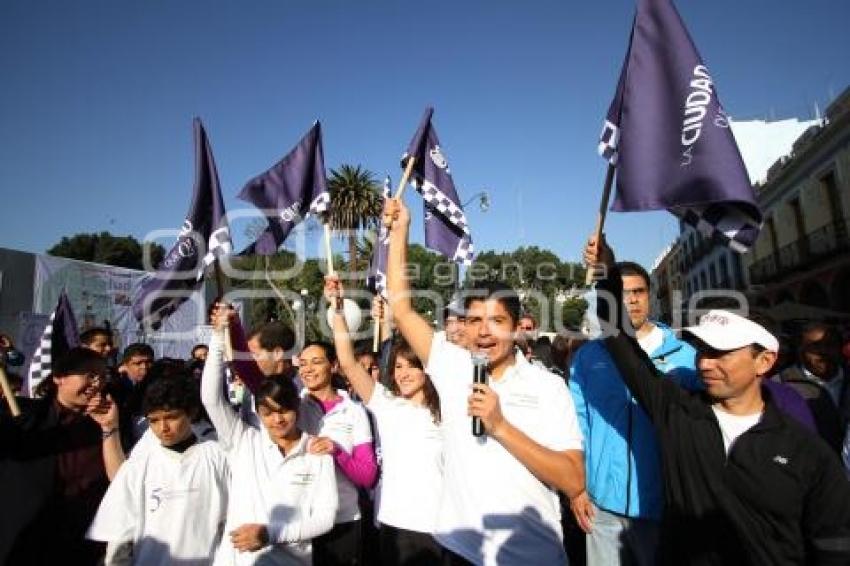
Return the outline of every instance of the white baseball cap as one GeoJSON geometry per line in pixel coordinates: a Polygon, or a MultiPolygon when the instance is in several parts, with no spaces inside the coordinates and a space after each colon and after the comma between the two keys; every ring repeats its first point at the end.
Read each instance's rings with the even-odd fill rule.
{"type": "Polygon", "coordinates": [[[757,344],[769,351],[779,352],[779,343],[777,338],[760,325],[735,313],[723,310],[712,310],[701,317],[697,326],[686,327],[681,331],[691,334],[714,349],[722,351],[732,351],[753,344],[757,344]]]}

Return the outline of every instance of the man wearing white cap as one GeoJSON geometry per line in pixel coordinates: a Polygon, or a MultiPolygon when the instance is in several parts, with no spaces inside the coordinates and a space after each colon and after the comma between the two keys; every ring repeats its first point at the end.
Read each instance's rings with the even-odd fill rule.
{"type": "Polygon", "coordinates": [[[607,277],[598,282],[598,293],[610,293],[613,299],[597,301],[598,318],[616,326],[604,343],[628,386],[654,424],[661,449],[666,507],[662,522],[659,561],[665,564],[850,564],[850,487],[833,452],[823,441],[778,410],[769,392],[760,383],[774,363],[779,346],[777,339],[761,326],[729,311],[709,311],[696,326],[684,329],[697,351],[697,366],[706,389],[701,393],[689,393],[660,376],[630,333],[626,313],[609,314],[609,305],[622,305],[622,281],[614,263],[613,252],[602,242],[600,247],[592,238],[585,249],[585,262],[605,265],[607,277]]]}

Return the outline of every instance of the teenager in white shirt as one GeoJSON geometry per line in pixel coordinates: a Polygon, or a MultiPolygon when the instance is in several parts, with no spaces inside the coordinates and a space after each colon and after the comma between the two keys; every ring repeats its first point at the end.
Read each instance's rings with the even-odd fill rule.
{"type": "MultiPolygon", "coordinates": [[[[431,536],[435,529],[442,482],[442,434],[439,426],[440,418],[439,398],[422,365],[410,348],[404,343],[395,346],[390,357],[389,367],[391,382],[389,389],[373,379],[357,360],[342,311],[336,310],[333,319],[334,338],[340,367],[354,390],[363,400],[375,419],[381,443],[382,471],[377,500],[381,566],[422,564],[428,565],[440,562],[442,553],[439,546],[431,536]]],[[[331,305],[341,301],[343,290],[338,277],[328,276],[325,285],[325,295],[331,305]]]]}
{"type": "Polygon", "coordinates": [[[440,395],[444,444],[445,470],[441,503],[435,538],[447,550],[446,563],[507,564],[565,564],[560,523],[560,505],[553,486],[572,498],[584,488],[582,439],[570,393],[561,378],[528,363],[514,346],[521,305],[515,291],[495,282],[465,297],[465,333],[470,351],[450,343],[413,310],[405,272],[410,214],[401,201],[389,198],[384,209],[385,223],[391,225],[388,264],[389,303],[397,326],[420,360],[427,361],[426,370],[440,395]],[[489,385],[472,385],[472,352],[489,356],[489,385]],[[480,417],[487,435],[477,438],[471,434],[470,416],[480,417]]]}
{"type": "Polygon", "coordinates": [[[299,417],[299,427],[317,438],[310,448],[311,453],[332,455],[335,465],[339,505],[333,530],[313,541],[313,563],[329,566],[361,564],[361,518],[358,503],[358,487],[369,489],[373,486],[377,477],[377,463],[367,414],[362,405],[351,400],[346,392],[334,390],[331,381],[337,362],[334,346],[326,343],[316,342],[306,344],[299,357],[299,376],[304,387],[299,417]]]}
{"type": "Polygon", "coordinates": [[[107,491],[87,535],[90,539],[109,542],[106,564],[135,564],[149,566],[168,566],[174,563],[203,565],[210,562],[219,543],[226,513],[229,471],[225,455],[216,442],[199,440],[193,432],[192,421],[200,408],[197,384],[187,376],[171,376],[155,381],[145,392],[141,408],[149,423],[149,432],[153,437],[144,451],[135,452],[122,466],[107,491]]]}
{"type": "Polygon", "coordinates": [[[223,540],[213,564],[304,564],[312,564],[310,540],[332,529],[338,502],[333,462],[330,457],[308,453],[309,436],[296,425],[300,409],[300,397],[291,379],[283,375],[269,376],[260,384],[255,394],[259,427],[252,419],[243,420],[230,406],[225,396],[223,362],[224,330],[234,310],[217,307],[213,316],[214,329],[202,378],[201,395],[204,406],[217,432],[219,441],[228,454],[231,464],[230,503],[228,509],[223,540]]]}

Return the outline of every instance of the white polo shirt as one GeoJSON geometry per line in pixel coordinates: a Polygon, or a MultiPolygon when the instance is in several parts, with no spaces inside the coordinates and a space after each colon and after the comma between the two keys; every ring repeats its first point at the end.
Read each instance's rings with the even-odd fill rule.
{"type": "Polygon", "coordinates": [[[331,530],[337,508],[337,492],[332,457],[312,455],[305,450],[309,436],[303,432],[297,445],[285,457],[266,431],[242,420],[225,398],[222,365],[223,341],[218,333],[213,333],[202,378],[202,400],[230,462],[231,480],[224,536],[213,563],[217,565],[282,564],[311,564],[311,539],[331,530]],[[228,533],[244,524],[266,524],[272,544],[256,552],[238,552],[231,543],[228,533]]]}
{"type": "Polygon", "coordinates": [[[393,394],[377,382],[367,406],[375,418],[379,436],[381,440],[382,466],[380,489],[377,499],[377,519],[382,524],[413,531],[434,533],[442,489],[443,462],[442,433],[440,426],[434,423],[430,410],[393,394]]]}
{"type": "Polygon", "coordinates": [[[215,441],[201,441],[180,453],[152,443],[143,453],[136,453],[123,464],[108,489],[87,534],[88,539],[116,543],[131,542],[134,564],[168,566],[175,562],[198,563],[209,563],[218,547],[225,518],[228,500],[229,470],[225,454],[215,441]]]}
{"type": "MultiPolygon", "coordinates": [[[[321,405],[308,395],[308,391],[304,388],[298,420],[299,427],[314,437],[328,437],[343,450],[351,454],[355,446],[365,443],[371,443],[373,439],[366,410],[361,404],[351,400],[346,391],[336,391],[343,399],[325,413],[321,405]]],[[[351,481],[336,465],[335,470],[339,504],[335,522],[337,524],[358,520],[360,516],[357,487],[351,481]]]]}
{"type": "MultiPolygon", "coordinates": [[[[562,543],[559,502],[555,492],[540,481],[498,442],[487,436],[476,438],[471,434],[471,418],[466,414],[473,369],[471,354],[466,350],[447,342],[442,334],[436,334],[432,343],[427,371],[440,396],[445,460],[443,492],[435,537],[442,545],[474,563],[491,565],[565,564],[566,558],[562,543]]],[[[498,381],[491,379],[489,385],[499,396],[501,409],[505,419],[540,445],[556,451],[582,450],[582,439],[572,398],[563,380],[551,373],[528,363],[522,355],[517,355],[515,364],[508,369],[498,381]]]]}

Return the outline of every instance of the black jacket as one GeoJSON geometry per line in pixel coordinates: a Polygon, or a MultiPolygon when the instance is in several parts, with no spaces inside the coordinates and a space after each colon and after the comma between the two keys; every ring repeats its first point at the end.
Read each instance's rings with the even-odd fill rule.
{"type": "MultiPolygon", "coordinates": [[[[621,330],[604,342],[631,392],[652,420],[658,435],[663,466],[666,509],[661,528],[660,561],[665,564],[756,564],[770,566],[797,564],[850,564],[850,485],[835,454],[823,441],[777,410],[768,392],[762,387],[765,409],[761,421],[739,437],[726,457],[720,426],[704,393],[691,393],[660,377],[636,341],[621,330]]],[[[622,283],[618,272],[612,269],[607,280],[600,283],[600,290],[611,292],[615,298],[611,304],[622,305],[622,283]]],[[[600,319],[608,322],[607,301],[597,300],[600,319]]],[[[619,329],[626,328],[623,315],[616,323],[619,329]]]]}
{"type": "Polygon", "coordinates": [[[3,510],[0,514],[0,563],[8,566],[47,564],[72,564],[77,565],[96,564],[103,554],[104,544],[84,540],[84,535],[108,486],[105,468],[86,489],[69,498],[57,496],[57,454],[81,448],[103,445],[99,426],[89,419],[81,419],[71,425],[62,425],[51,399],[34,400],[19,417],[0,419],[0,499],[3,503],[3,510]]]}

